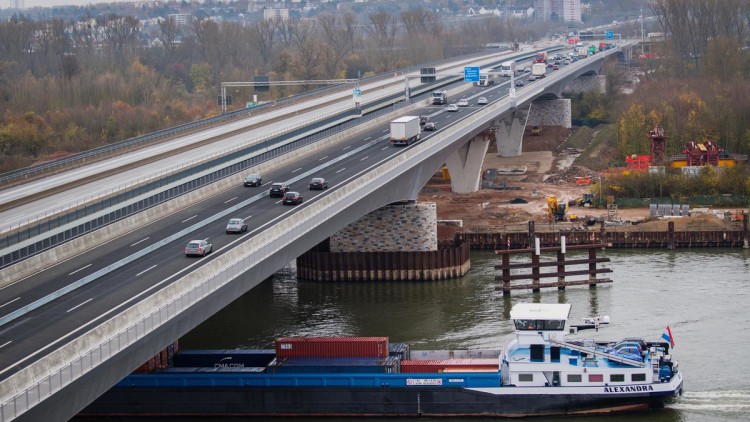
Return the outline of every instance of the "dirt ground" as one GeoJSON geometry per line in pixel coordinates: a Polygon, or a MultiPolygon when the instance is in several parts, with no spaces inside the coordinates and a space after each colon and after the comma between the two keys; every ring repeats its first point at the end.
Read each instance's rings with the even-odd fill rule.
{"type": "MultiPolygon", "coordinates": [[[[531,136],[529,132],[524,138],[522,157],[506,158],[497,156],[496,147],[492,144],[485,158],[483,188],[477,192],[468,194],[452,194],[449,180],[444,179],[441,173],[436,174],[420,193],[418,200],[437,203],[438,220],[462,220],[462,230],[527,230],[529,220],[536,221],[536,230],[572,228],[586,228],[583,218],[594,217],[607,220],[608,230],[645,231],[666,231],[668,220],[649,219],[649,209],[618,209],[611,217],[606,209],[570,206],[567,216],[576,218],[573,222],[551,224],[547,208],[547,196],[555,196],[559,203],[565,204],[591,191],[596,186],[580,186],[575,183],[575,176],[589,176],[594,183],[598,177],[590,170],[571,165],[577,154],[564,148],[563,142],[572,131],[559,127],[544,127],[541,136],[531,136]],[[491,179],[493,170],[497,175],[491,179]]],[[[720,230],[735,227],[727,219],[715,217],[712,210],[703,210],[690,217],[673,219],[676,231],[693,230],[720,230]]]]}

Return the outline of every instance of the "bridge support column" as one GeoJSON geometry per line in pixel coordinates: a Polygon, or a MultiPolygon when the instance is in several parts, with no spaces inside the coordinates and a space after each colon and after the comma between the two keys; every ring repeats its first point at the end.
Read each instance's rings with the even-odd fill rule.
{"type": "Polygon", "coordinates": [[[383,281],[406,280],[439,280],[458,277],[466,274],[470,268],[470,246],[468,242],[437,244],[437,215],[435,203],[408,201],[379,208],[334,234],[329,239],[297,258],[297,277],[303,279],[321,281],[383,281]]]}
{"type": "Polygon", "coordinates": [[[437,251],[437,216],[435,203],[415,202],[406,202],[387,205],[372,212],[341,230],[330,237],[330,252],[378,252],[401,251],[437,251]]]}
{"type": "Polygon", "coordinates": [[[482,167],[491,139],[489,134],[480,134],[462,146],[447,159],[446,164],[450,175],[452,191],[456,193],[469,193],[478,191],[481,185],[482,167]]]}
{"type": "Polygon", "coordinates": [[[498,156],[507,157],[517,157],[521,155],[522,151],[522,141],[525,128],[529,113],[529,109],[515,111],[510,115],[502,119],[497,126],[496,137],[498,156]]]}

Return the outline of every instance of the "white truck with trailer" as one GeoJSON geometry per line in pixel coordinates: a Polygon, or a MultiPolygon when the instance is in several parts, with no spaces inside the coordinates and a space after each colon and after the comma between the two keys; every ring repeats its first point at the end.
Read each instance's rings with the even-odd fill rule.
{"type": "Polygon", "coordinates": [[[544,78],[546,75],[547,65],[544,63],[534,63],[532,66],[531,75],[535,77],[537,79],[544,78]]]}
{"type": "Polygon", "coordinates": [[[419,140],[421,135],[421,127],[419,123],[419,116],[404,116],[390,122],[390,141],[392,145],[408,145],[419,140]]]}

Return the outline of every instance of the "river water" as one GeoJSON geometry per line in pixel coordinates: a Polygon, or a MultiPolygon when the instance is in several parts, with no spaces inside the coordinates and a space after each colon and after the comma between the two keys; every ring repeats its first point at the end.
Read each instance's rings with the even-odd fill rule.
{"type": "MultiPolygon", "coordinates": [[[[738,249],[709,249],[705,250],[654,251],[608,250],[603,253],[612,260],[606,266],[613,269],[612,282],[591,289],[587,286],[570,287],[565,291],[547,290],[537,293],[518,291],[507,297],[496,291],[499,260],[491,251],[472,253],[472,270],[460,279],[432,282],[328,283],[297,281],[292,273],[278,275],[260,285],[181,339],[180,344],[183,349],[272,348],[276,338],[286,336],[388,336],[391,342],[410,343],[412,350],[438,349],[501,348],[514,335],[508,312],[514,304],[523,302],[572,303],[571,322],[576,323],[589,316],[610,315],[612,324],[598,332],[585,331],[578,335],[616,340],[630,335],[657,341],[669,324],[676,344],[673,354],[685,376],[685,395],[666,409],[646,413],[605,417],[609,421],[658,421],[663,422],[744,421],[750,420],[750,282],[750,251],[738,249]]],[[[589,421],[603,418],[562,418],[566,421],[589,421]]]]}

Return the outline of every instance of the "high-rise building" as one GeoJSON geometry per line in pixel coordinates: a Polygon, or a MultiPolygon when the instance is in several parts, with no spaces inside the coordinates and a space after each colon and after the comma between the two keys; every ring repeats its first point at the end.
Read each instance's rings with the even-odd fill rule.
{"type": "Polygon", "coordinates": [[[534,0],[534,17],[535,21],[540,22],[547,22],[551,20],[551,4],[552,0],[534,0]]]}
{"type": "Polygon", "coordinates": [[[581,22],[581,4],[580,0],[534,0],[534,6],[535,20],[542,22],[554,21],[567,22],[581,22]]]}
{"type": "Polygon", "coordinates": [[[24,0],[10,0],[10,8],[16,10],[21,10],[25,9],[25,7],[24,0]]]}
{"type": "Polygon", "coordinates": [[[560,17],[561,15],[563,22],[581,22],[581,4],[580,0],[559,0],[562,4],[560,17]]]}

